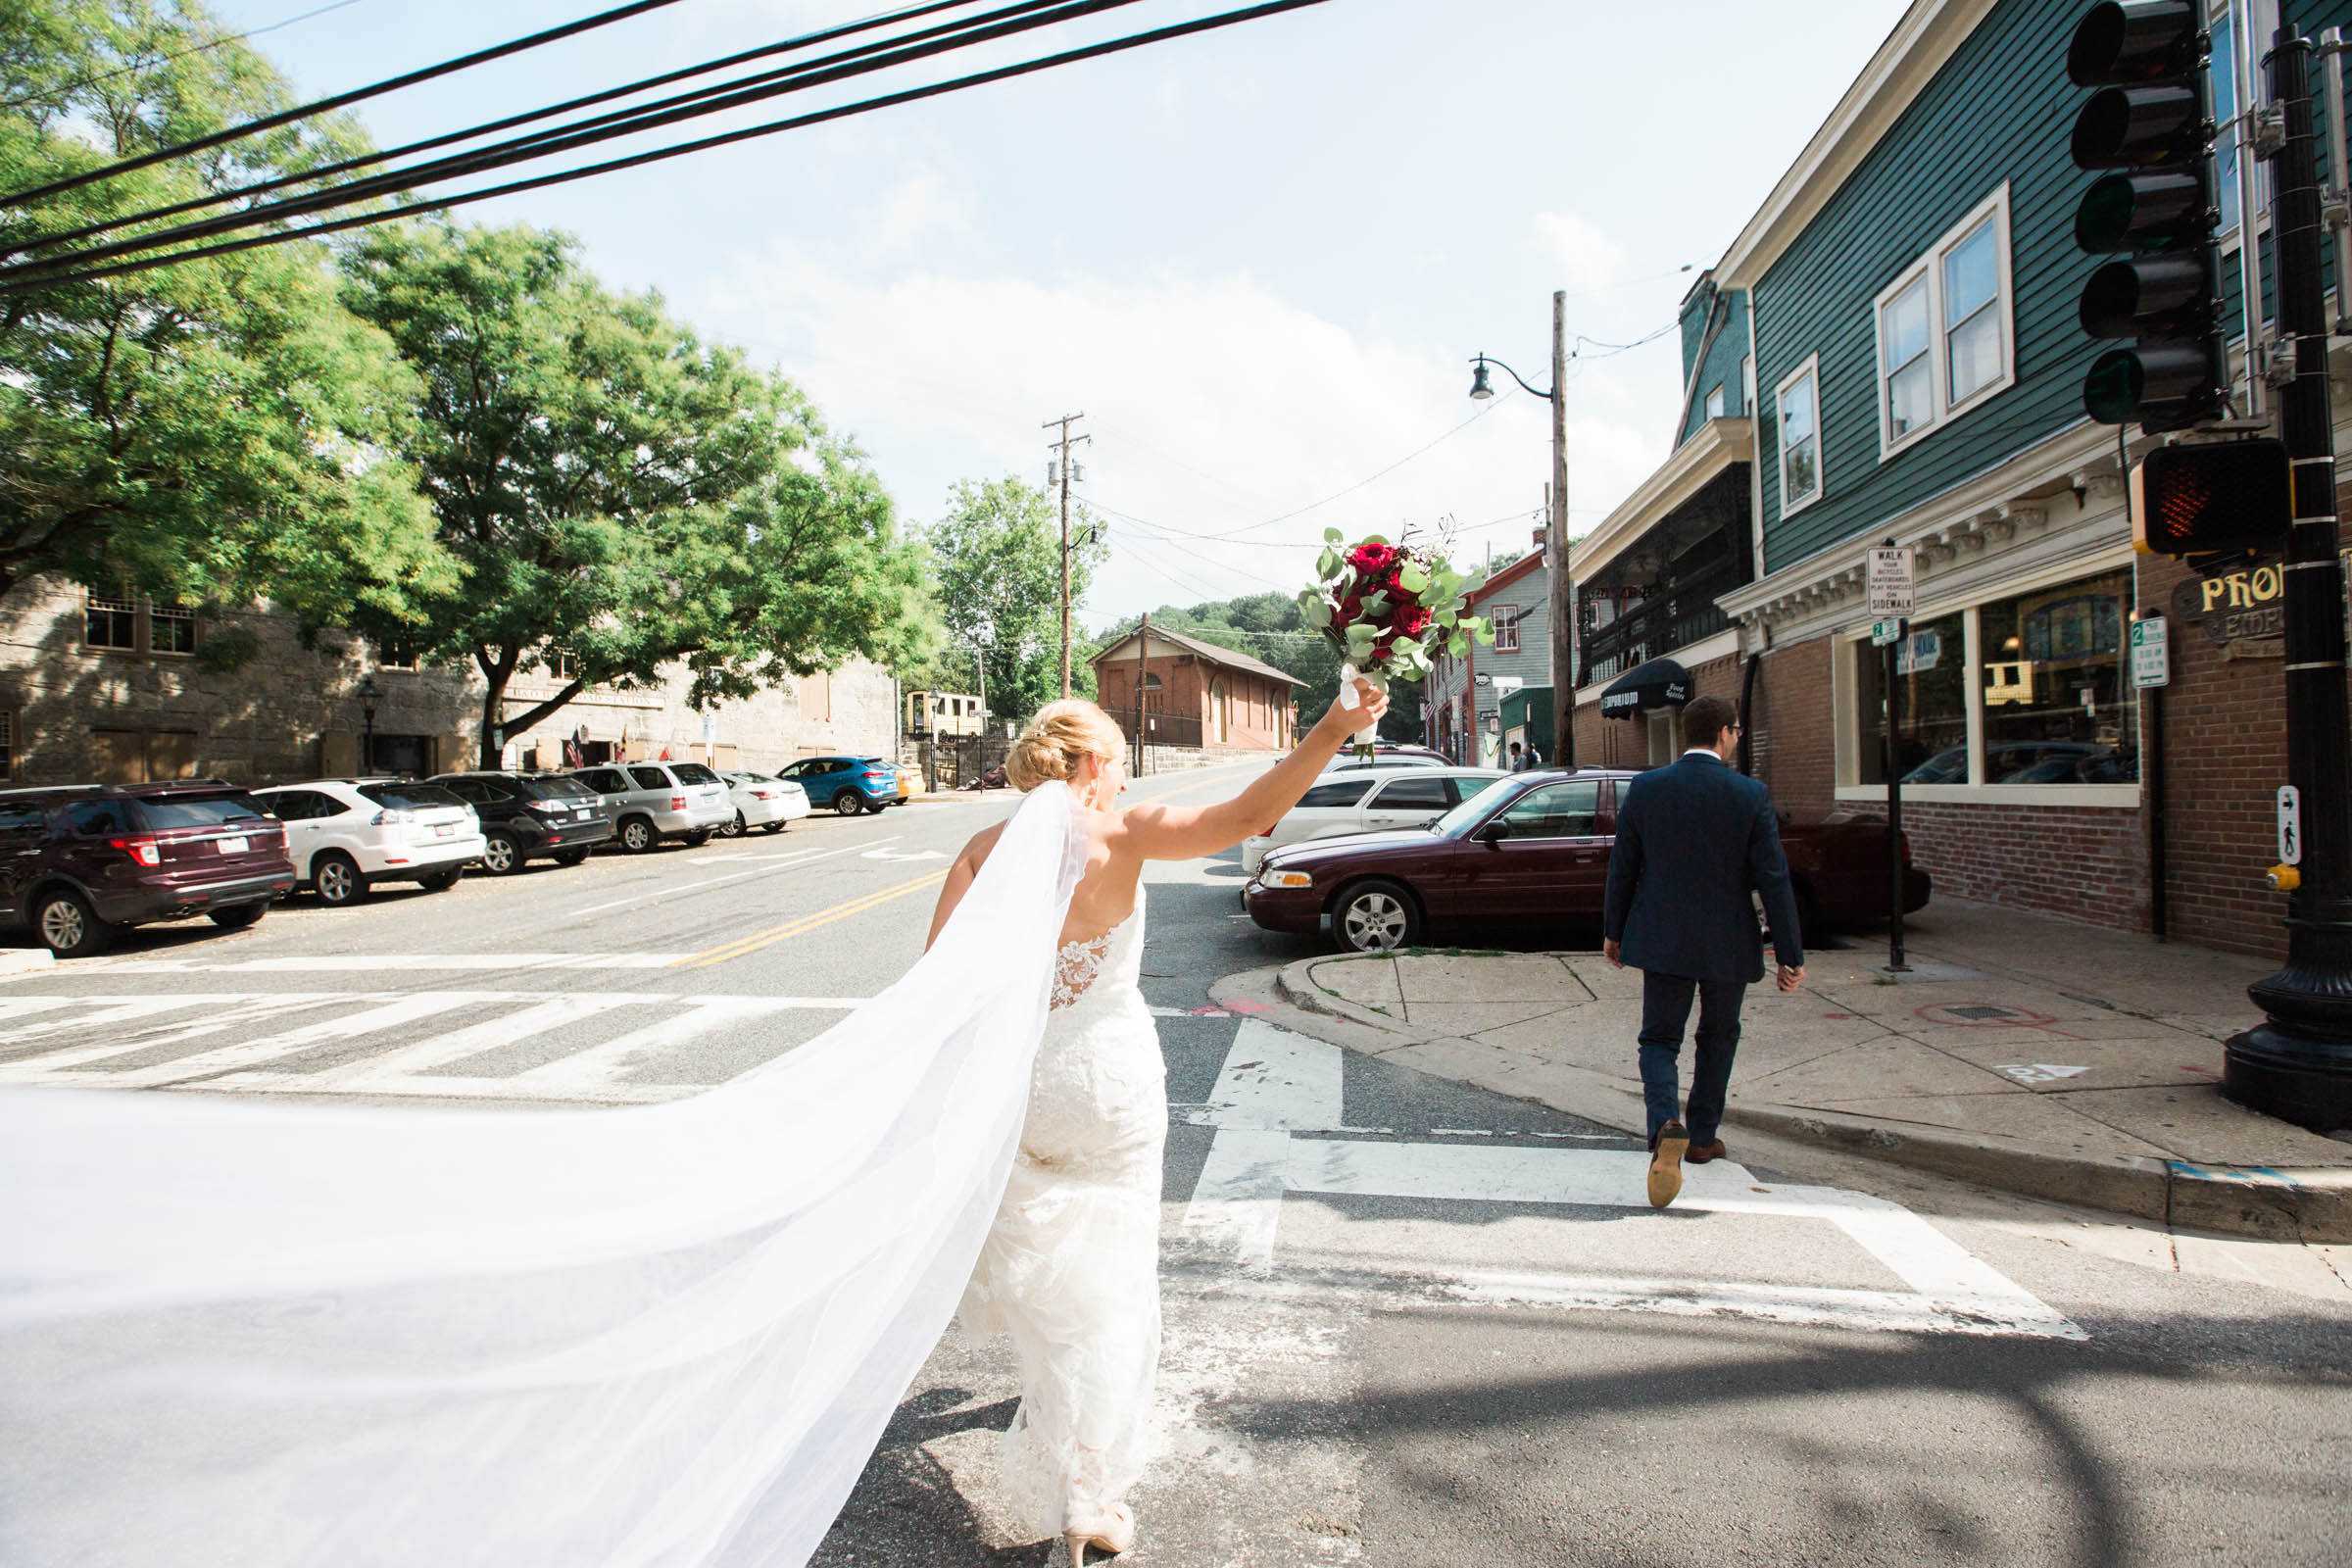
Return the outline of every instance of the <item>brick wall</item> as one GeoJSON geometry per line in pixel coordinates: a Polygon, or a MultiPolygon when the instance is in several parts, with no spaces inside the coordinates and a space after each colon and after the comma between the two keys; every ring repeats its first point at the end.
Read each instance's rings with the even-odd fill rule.
{"type": "MultiPolygon", "coordinates": [[[[1648,711],[1634,719],[1602,718],[1597,702],[1578,706],[1575,715],[1576,757],[1579,765],[1642,768],[1651,765],[1648,711]]],[[[1738,704],[1741,677],[1741,662],[1736,654],[1691,666],[1690,672],[1694,686],[1693,696],[1722,696],[1738,704]]],[[[1683,749],[1678,727],[1674,744],[1675,756],[1683,749]]]]}
{"type": "Polygon", "coordinates": [[[1934,876],[1936,895],[2056,914],[2122,931],[2148,930],[2147,858],[2140,809],[1904,802],[1902,822],[1917,864],[1934,876]]]}
{"type": "Polygon", "coordinates": [[[1835,810],[1835,711],[1832,691],[1832,648],[1830,639],[1815,639],[1773,648],[1762,653],[1750,702],[1749,734],[1752,772],[1767,784],[1779,808],[1801,820],[1815,820],[1835,810]]]}

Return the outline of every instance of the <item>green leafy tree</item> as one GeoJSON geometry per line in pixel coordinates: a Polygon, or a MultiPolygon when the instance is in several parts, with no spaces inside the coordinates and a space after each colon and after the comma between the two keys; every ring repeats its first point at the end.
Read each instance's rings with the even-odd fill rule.
{"type": "MultiPolygon", "coordinates": [[[[325,247],[300,243],[0,298],[0,593],[36,574],[57,573],[189,605],[236,603],[261,593],[318,622],[404,613],[415,595],[454,584],[408,467],[393,457],[414,385],[381,335],[340,308],[325,247]]],[[[19,191],[285,107],[286,86],[260,56],[236,43],[196,5],[135,0],[0,0],[0,190],[19,191]]],[[[360,145],[349,123],[332,120],[286,128],[0,212],[0,243],[32,238],[317,164],[360,145]]]]}
{"type": "Polygon", "coordinates": [[[467,572],[462,590],[432,597],[403,632],[434,659],[470,661],[486,682],[482,746],[550,717],[589,685],[644,686],[682,661],[698,706],[862,655],[888,661],[906,657],[920,573],[914,553],[895,537],[890,501],[855,447],[829,436],[804,395],[669,318],[657,297],[610,293],[581,267],[569,237],[528,228],[465,228],[430,222],[375,231],[346,256],[348,305],[389,334],[423,387],[406,455],[418,470],[443,545],[467,572]],[[569,675],[552,698],[507,716],[504,695],[516,673],[543,667],[569,675]]]}
{"type": "MultiPolygon", "coordinates": [[[[945,514],[925,530],[938,612],[949,641],[936,660],[939,667],[978,674],[984,658],[989,711],[1018,721],[1059,695],[1060,622],[1060,541],[1058,506],[1049,495],[1010,475],[992,481],[960,481],[953,487],[945,514]]],[[[1072,601],[1081,600],[1108,550],[1092,518],[1073,511],[1072,601]]],[[[1073,691],[1090,696],[1094,685],[1073,629],[1073,691]]]]}

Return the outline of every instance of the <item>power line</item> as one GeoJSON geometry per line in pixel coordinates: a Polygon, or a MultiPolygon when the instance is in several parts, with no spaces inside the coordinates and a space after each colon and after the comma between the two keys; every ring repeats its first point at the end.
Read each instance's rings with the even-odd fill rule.
{"type": "MultiPolygon", "coordinates": [[[[58,94],[73,93],[117,77],[267,34],[359,3],[361,0],[334,0],[327,4],[244,32],[218,37],[190,47],[132,61],[120,67],[63,84],[54,90],[58,94]]],[[[21,107],[38,101],[38,94],[0,101],[0,109],[21,107]]]]}
{"type": "MultiPolygon", "coordinates": [[[[883,26],[975,4],[977,0],[933,0],[780,41],[767,45],[432,137],[257,181],[142,212],[94,222],[79,228],[40,234],[0,246],[0,250],[23,251],[64,243],[314,181],[481,137],[554,116],[625,97],[755,60],[797,51],[883,26]]],[[[780,72],[707,87],[667,103],[719,94],[728,88],[784,74],[780,72]]],[[[563,129],[612,121],[664,106],[642,105],[563,129]]],[[[919,32],[865,47],[876,49],[929,35],[919,32]]],[[[1037,9],[1053,0],[1028,0],[1013,11],[1037,9]]],[[[413,179],[426,165],[399,172],[404,181],[413,179]]],[[[158,244],[164,236],[148,236],[158,244]]]]}
{"type": "Polygon", "coordinates": [[[189,260],[231,253],[334,233],[419,214],[442,212],[473,203],[649,165],[681,156],[898,106],[1321,4],[1327,0],[1270,0],[1260,4],[895,93],[555,173],[390,208],[359,216],[71,272],[43,272],[26,280],[0,274],[0,294],[124,274],[189,260]]]}
{"type": "Polygon", "coordinates": [[[607,25],[677,2],[673,0],[635,0],[630,4],[502,44],[202,136],[65,177],[42,186],[0,196],[0,208],[11,207],[139,170],[180,156],[218,146],[429,79],[607,25]]]}

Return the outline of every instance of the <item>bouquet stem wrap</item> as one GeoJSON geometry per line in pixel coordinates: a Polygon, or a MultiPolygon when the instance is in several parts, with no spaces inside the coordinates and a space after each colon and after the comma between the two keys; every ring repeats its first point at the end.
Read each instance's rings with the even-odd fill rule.
{"type": "MultiPolygon", "coordinates": [[[[1386,694],[1389,688],[1389,678],[1384,672],[1359,670],[1353,663],[1343,663],[1340,673],[1340,699],[1344,706],[1351,710],[1359,706],[1355,685],[1359,678],[1378,692],[1386,694]]],[[[1360,757],[1372,756],[1378,736],[1378,724],[1371,724],[1357,731],[1353,737],[1353,753],[1360,757]]]]}

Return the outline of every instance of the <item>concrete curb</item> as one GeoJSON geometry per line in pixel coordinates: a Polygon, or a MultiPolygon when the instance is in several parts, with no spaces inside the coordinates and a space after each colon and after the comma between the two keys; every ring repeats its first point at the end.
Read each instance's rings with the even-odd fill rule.
{"type": "MultiPolygon", "coordinates": [[[[1997,1136],[1920,1128],[1806,1108],[1735,1102],[1724,1120],[1753,1130],[2028,1196],[2184,1227],[2267,1240],[2338,1245],[2352,1243],[2352,1170],[2215,1167],[2140,1156],[2065,1155],[1997,1136]]],[[[1363,1054],[1385,1057],[1412,1047],[1445,1048],[1412,1054],[1433,1058],[1419,1069],[1461,1079],[1446,1066],[1463,1052],[1497,1052],[1480,1043],[1418,1037],[1401,1020],[1320,991],[1308,973],[1319,957],[1287,964],[1273,975],[1271,991],[1293,1007],[1343,1022],[1369,1040],[1334,1042],[1363,1054]]],[[[1639,1087],[1587,1069],[1573,1069],[1592,1090],[1569,1109],[1608,1125],[1641,1125],[1639,1087]]]]}
{"type": "Polygon", "coordinates": [[[0,948],[0,980],[44,971],[54,966],[54,955],[45,948],[24,949],[0,948]]]}

